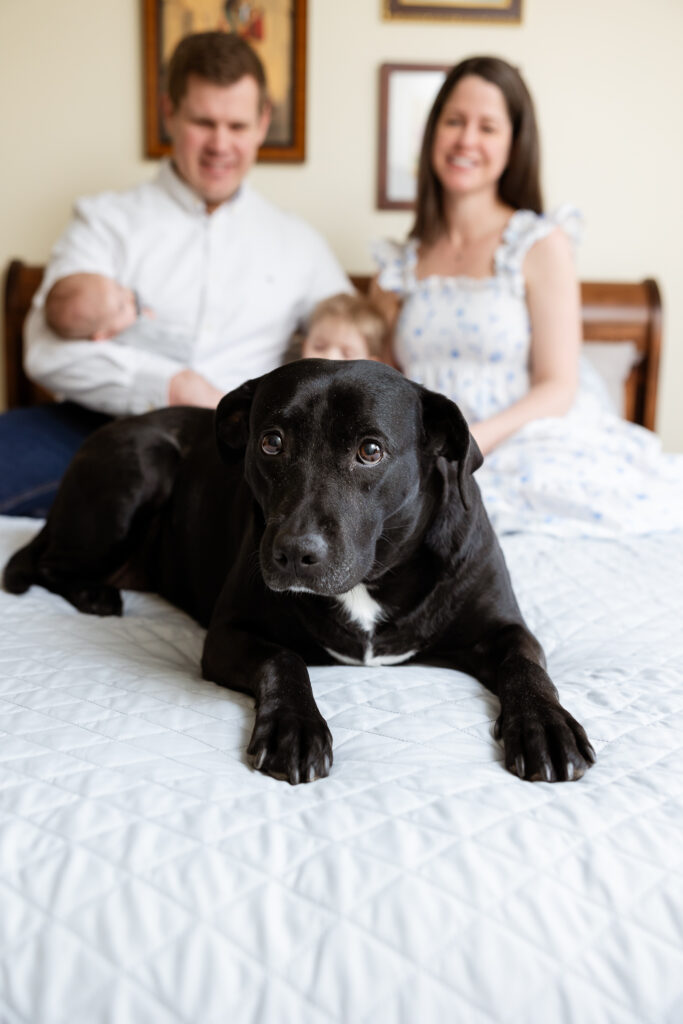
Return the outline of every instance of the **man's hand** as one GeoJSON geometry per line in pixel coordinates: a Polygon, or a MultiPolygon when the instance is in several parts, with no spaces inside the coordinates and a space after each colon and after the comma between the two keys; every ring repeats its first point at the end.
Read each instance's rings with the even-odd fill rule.
{"type": "Polygon", "coordinates": [[[203,377],[195,371],[188,368],[180,371],[171,378],[169,385],[169,405],[188,405],[215,408],[224,394],[214,387],[203,377]]]}

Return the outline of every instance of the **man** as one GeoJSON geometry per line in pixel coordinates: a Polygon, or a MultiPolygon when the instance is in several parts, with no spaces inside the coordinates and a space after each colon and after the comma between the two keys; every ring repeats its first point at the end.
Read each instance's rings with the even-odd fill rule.
{"type": "Polygon", "coordinates": [[[263,66],[248,45],[235,35],[211,31],[183,38],[171,59],[163,111],[172,146],[172,160],[163,162],[156,180],[120,194],[109,193],[77,202],[73,220],[55,248],[26,326],[25,363],[27,374],[67,403],[6,414],[0,422],[0,513],[45,515],[58,481],[82,438],[107,417],[140,412],[170,404],[214,405],[227,390],[282,363],[290,336],[318,301],[351,286],[323,239],[301,220],[278,209],[256,194],[244,181],[266,136],[270,117],[263,66]]]}

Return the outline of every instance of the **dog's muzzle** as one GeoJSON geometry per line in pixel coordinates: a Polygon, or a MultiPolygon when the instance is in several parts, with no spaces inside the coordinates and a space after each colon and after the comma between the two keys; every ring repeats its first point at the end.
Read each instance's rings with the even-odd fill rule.
{"type": "Polygon", "coordinates": [[[286,590],[307,591],[324,595],[332,595],[344,591],[348,584],[349,567],[338,563],[332,552],[331,546],[321,533],[314,531],[296,533],[282,529],[274,537],[268,554],[262,551],[262,569],[264,580],[271,589],[278,591],[286,590]]]}

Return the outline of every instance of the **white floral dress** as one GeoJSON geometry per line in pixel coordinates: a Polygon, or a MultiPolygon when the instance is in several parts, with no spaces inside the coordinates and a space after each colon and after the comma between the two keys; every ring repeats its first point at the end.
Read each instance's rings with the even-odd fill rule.
{"type": "MultiPolygon", "coordinates": [[[[663,455],[657,435],[621,420],[610,407],[607,392],[596,370],[582,359],[580,389],[573,407],[567,416],[532,421],[489,454],[477,476],[492,521],[499,532],[534,530],[565,536],[640,533],[683,528],[683,456],[663,455]]],[[[559,226],[576,243],[581,219],[575,207],[565,206],[545,217],[526,209],[513,213],[494,257],[494,275],[482,279],[433,275],[419,281],[416,276],[418,242],[376,244],[372,250],[380,269],[378,284],[404,299],[393,339],[396,357],[408,377],[455,400],[470,424],[494,415],[521,398],[529,389],[529,353],[531,333],[522,269],[524,258],[532,245],[559,226]]]]}

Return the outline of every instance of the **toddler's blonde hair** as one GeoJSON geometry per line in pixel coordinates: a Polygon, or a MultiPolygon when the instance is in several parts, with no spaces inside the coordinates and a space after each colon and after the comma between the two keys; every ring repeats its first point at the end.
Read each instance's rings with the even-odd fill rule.
{"type": "Polygon", "coordinates": [[[313,309],[308,322],[309,333],[317,323],[326,317],[342,319],[354,326],[366,341],[370,357],[381,358],[387,327],[385,320],[374,304],[365,296],[358,294],[339,293],[323,300],[313,309]]]}

